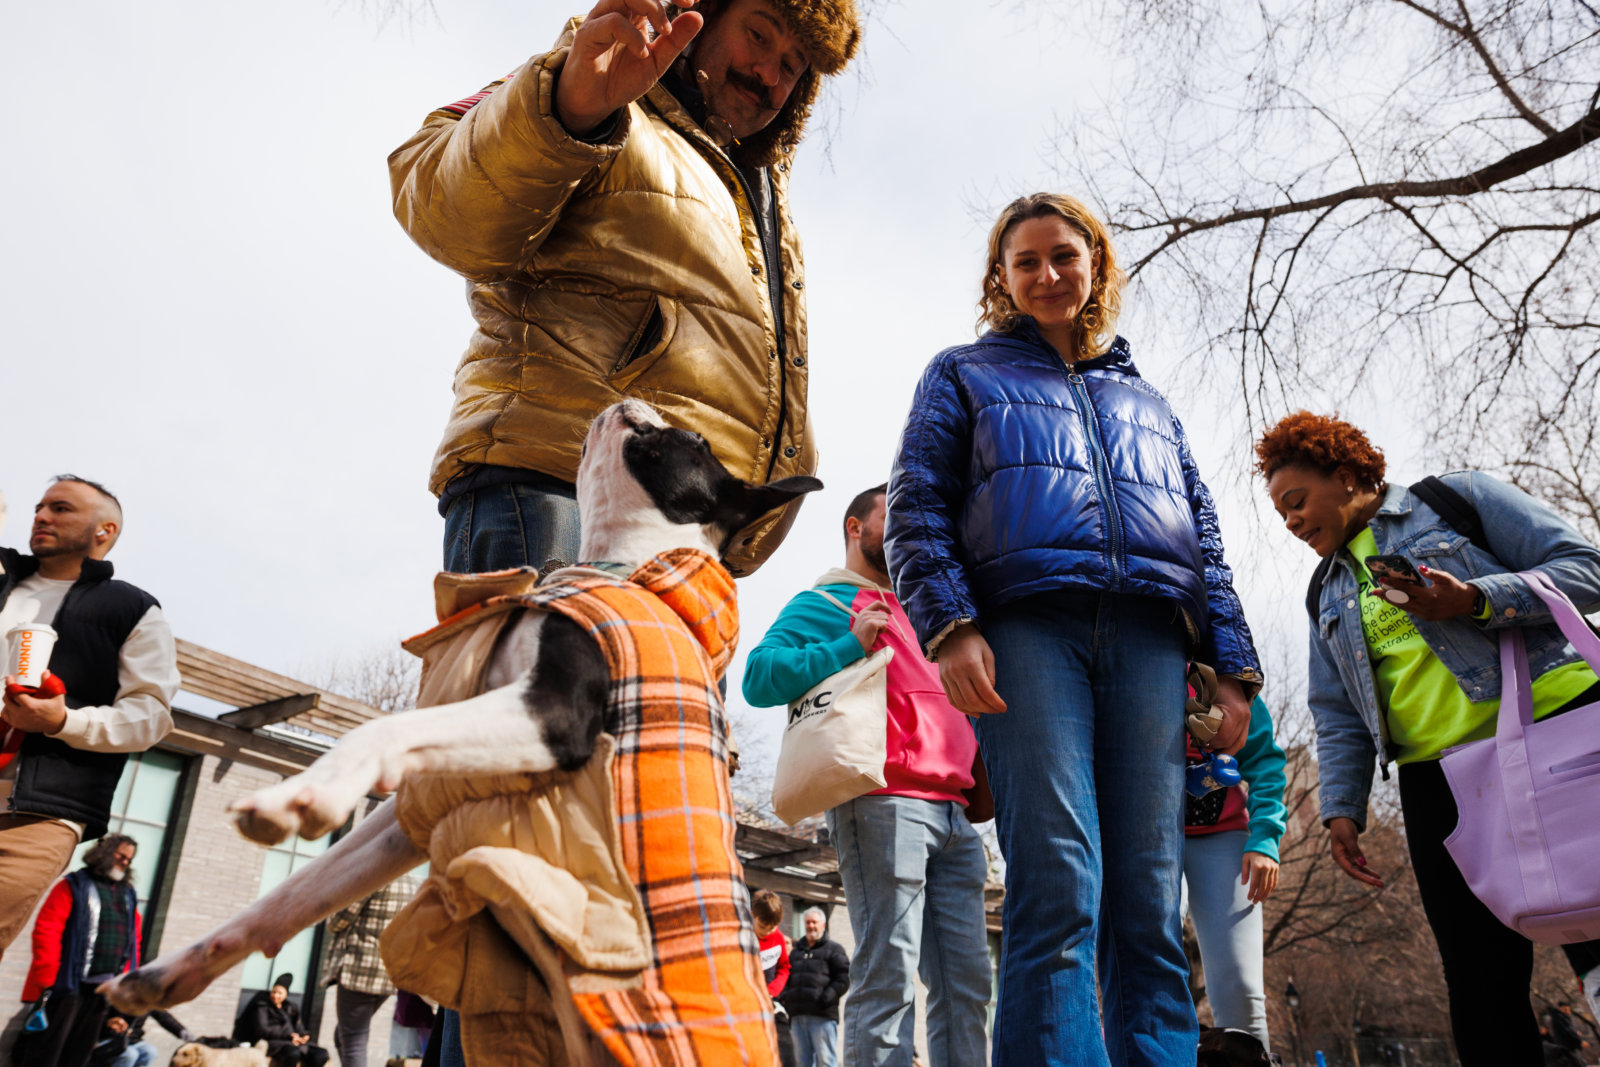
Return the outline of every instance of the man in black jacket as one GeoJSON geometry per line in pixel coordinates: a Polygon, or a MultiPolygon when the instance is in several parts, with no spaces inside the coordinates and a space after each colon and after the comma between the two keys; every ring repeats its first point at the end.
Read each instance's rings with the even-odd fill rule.
{"type": "Polygon", "coordinates": [[[791,1018],[791,1033],[795,1048],[797,1067],[838,1067],[838,1037],[839,1003],[850,983],[849,960],[842,946],[826,937],[826,916],[820,908],[812,907],[803,914],[806,937],[795,943],[790,953],[790,977],[780,999],[791,1018]]]}
{"type": "Polygon", "coordinates": [[[128,753],[146,750],[172,729],[170,704],[179,684],[174,641],[156,599],[133,585],[114,580],[107,556],[123,527],[121,504],[102,485],[64,474],[49,487],[35,510],[28,555],[0,548],[0,635],[19,622],[50,623],[59,635],[48,668],[66,687],[65,697],[34,695],[8,687],[0,713],[5,725],[26,733],[20,751],[0,774],[0,955],[20,932],[40,897],[64,872],[78,843],[105,834],[112,799],[128,753]]]}

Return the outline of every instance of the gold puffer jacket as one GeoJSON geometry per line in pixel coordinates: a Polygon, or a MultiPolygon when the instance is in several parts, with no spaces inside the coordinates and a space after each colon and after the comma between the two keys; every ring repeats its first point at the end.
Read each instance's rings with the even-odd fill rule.
{"type": "MultiPolygon", "coordinates": [[[[453,411],[432,469],[430,487],[437,495],[465,465],[482,463],[531,469],[574,481],[582,442],[595,415],[630,395],[654,405],[671,424],[701,432],[729,471],[754,483],[815,471],[818,461],[805,406],[808,377],[802,253],[787,201],[788,160],[769,168],[781,248],[785,359],[780,362],[759,228],[738,170],[660,85],[620,113],[612,138],[596,146],[570,138],[554,112],[555,84],[578,21],[574,18],[554,50],[535,58],[483,95],[431,113],[420,130],[389,157],[395,215],[408,233],[430,256],[469,279],[469,301],[478,326],[455,375],[453,411]]],[[[799,501],[736,534],[724,562],[735,575],[750,574],[775,550],[794,520],[799,501]]]]}

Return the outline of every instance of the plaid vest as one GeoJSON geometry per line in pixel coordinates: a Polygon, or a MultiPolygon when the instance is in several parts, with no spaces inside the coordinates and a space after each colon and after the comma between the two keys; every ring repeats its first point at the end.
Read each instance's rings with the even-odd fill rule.
{"type": "Polygon", "coordinates": [[[579,1011],[614,1056],[624,1064],[707,1065],[774,1063],[775,1031],[742,871],[734,846],[736,823],[727,767],[729,730],[718,685],[739,639],[735,583],[719,562],[701,551],[680,549],[657,556],[625,579],[586,570],[569,571],[556,581],[517,598],[529,606],[562,614],[583,626],[600,645],[612,674],[605,729],[618,740],[613,776],[624,863],[644,901],[652,936],[653,962],[638,988],[574,995],[579,1011]]]}

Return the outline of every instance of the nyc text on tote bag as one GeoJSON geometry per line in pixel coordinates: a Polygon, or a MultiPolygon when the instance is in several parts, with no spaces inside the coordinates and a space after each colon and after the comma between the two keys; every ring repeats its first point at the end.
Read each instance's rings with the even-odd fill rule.
{"type": "MultiPolygon", "coordinates": [[[[790,704],[773,784],[773,808],[778,816],[789,826],[886,785],[887,669],[894,650],[886,646],[832,674],[790,704]]],[[[823,590],[812,589],[854,618],[857,613],[823,590]]]]}

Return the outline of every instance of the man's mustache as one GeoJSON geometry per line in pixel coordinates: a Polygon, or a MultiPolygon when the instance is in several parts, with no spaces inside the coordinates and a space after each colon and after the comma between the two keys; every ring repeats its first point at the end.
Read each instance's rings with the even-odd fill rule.
{"type": "Polygon", "coordinates": [[[751,93],[764,103],[768,110],[776,111],[781,108],[783,100],[774,100],[772,91],[760,79],[753,75],[730,69],[726,73],[726,80],[731,83],[751,93]]]}

